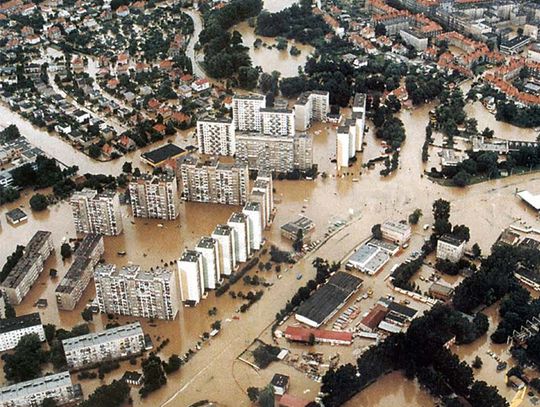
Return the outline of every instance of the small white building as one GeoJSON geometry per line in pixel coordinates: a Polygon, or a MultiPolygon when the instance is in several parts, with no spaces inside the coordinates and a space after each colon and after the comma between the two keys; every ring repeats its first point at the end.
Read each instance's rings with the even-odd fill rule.
{"type": "Polygon", "coordinates": [[[450,235],[444,235],[438,239],[436,256],[438,259],[451,261],[452,262],[458,262],[462,257],[464,253],[465,249],[465,241],[456,238],[450,235]]]}
{"type": "Polygon", "coordinates": [[[410,240],[411,234],[411,228],[408,224],[399,222],[391,221],[385,221],[381,226],[382,238],[395,243],[401,245],[410,240]]]}

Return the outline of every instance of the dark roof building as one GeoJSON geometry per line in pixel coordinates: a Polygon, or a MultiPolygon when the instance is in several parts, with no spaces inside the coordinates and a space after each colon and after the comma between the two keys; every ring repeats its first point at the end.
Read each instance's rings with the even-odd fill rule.
{"type": "Polygon", "coordinates": [[[167,161],[177,158],[186,153],[186,151],[172,143],[169,143],[154,150],[141,154],[141,158],[146,162],[153,167],[157,167],[163,164],[167,161]]]}
{"type": "Polygon", "coordinates": [[[7,319],[0,319],[0,334],[4,334],[4,333],[27,328],[38,325],[41,325],[40,313],[34,313],[30,314],[24,315],[18,317],[7,319]]]}

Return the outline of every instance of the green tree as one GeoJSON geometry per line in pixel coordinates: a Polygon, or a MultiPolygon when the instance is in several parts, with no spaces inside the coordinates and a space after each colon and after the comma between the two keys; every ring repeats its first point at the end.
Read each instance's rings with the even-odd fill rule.
{"type": "Polygon", "coordinates": [[[41,405],[41,407],[57,407],[58,405],[55,399],[50,397],[48,397],[44,399],[41,405]]]}
{"type": "Polygon", "coordinates": [[[8,319],[15,318],[16,316],[16,312],[13,306],[7,301],[6,300],[5,307],[5,318],[8,319]]]}
{"type": "Polygon", "coordinates": [[[293,243],[293,248],[296,252],[300,252],[302,249],[304,242],[303,235],[303,231],[302,229],[298,229],[295,241],[293,243]]]}
{"type": "Polygon", "coordinates": [[[172,354],[169,358],[167,363],[164,363],[164,368],[165,372],[167,375],[179,370],[182,365],[182,361],[177,354],[172,354]]]}
{"type": "Polygon", "coordinates": [[[4,372],[7,380],[17,383],[24,381],[35,379],[41,375],[41,364],[45,363],[47,359],[45,352],[41,349],[41,342],[37,334],[30,334],[22,337],[16,346],[13,354],[6,354],[3,356],[4,364],[4,372]]]}
{"type": "Polygon", "coordinates": [[[482,367],[483,363],[482,359],[477,355],[474,360],[472,364],[472,367],[475,369],[480,369],[482,367]]]}
{"type": "Polygon", "coordinates": [[[31,209],[34,211],[42,211],[48,208],[48,202],[47,197],[39,193],[37,193],[31,197],[30,201],[29,201],[31,209]]]}
{"type": "Polygon", "coordinates": [[[133,163],[125,161],[122,167],[122,172],[129,174],[132,173],[133,169],[132,164],[133,163]]]}
{"type": "Polygon", "coordinates": [[[68,243],[64,243],[61,245],[61,249],[60,251],[62,259],[63,260],[64,260],[71,257],[72,255],[72,249],[70,244],[68,243]]]}
{"type": "Polygon", "coordinates": [[[472,247],[472,251],[473,255],[475,258],[479,258],[481,255],[481,249],[477,242],[472,247]]]}
{"type": "Polygon", "coordinates": [[[91,322],[93,319],[93,313],[91,309],[89,308],[85,308],[81,313],[81,315],[84,321],[89,322],[91,322]]]}
{"type": "Polygon", "coordinates": [[[100,386],[84,401],[80,404],[80,407],[101,407],[105,406],[110,407],[119,407],[125,404],[128,399],[130,392],[130,387],[124,380],[114,380],[111,384],[100,386]]]}
{"type": "Polygon", "coordinates": [[[421,209],[417,208],[409,215],[408,219],[409,223],[414,225],[418,223],[420,218],[423,214],[421,209]]]}
{"type": "Polygon", "coordinates": [[[101,151],[100,147],[94,144],[93,144],[89,146],[88,152],[89,156],[94,159],[96,159],[100,157],[101,155],[101,151]]]}
{"type": "Polygon", "coordinates": [[[455,186],[462,187],[469,185],[471,178],[470,174],[468,172],[461,170],[452,177],[452,181],[455,186]]]}
{"type": "Polygon", "coordinates": [[[139,391],[142,398],[144,398],[150,393],[158,389],[166,384],[167,380],[163,367],[162,361],[155,353],[151,353],[147,359],[143,360],[142,364],[143,374],[143,385],[139,391]]]}
{"type": "Polygon", "coordinates": [[[275,400],[274,389],[272,385],[269,385],[262,390],[261,390],[259,394],[258,403],[260,407],[274,407],[275,405],[275,400]]]}
{"type": "Polygon", "coordinates": [[[250,401],[255,402],[258,400],[259,396],[259,389],[255,387],[248,387],[247,392],[250,401]]]}
{"type": "Polygon", "coordinates": [[[371,232],[374,238],[378,239],[382,239],[382,235],[381,226],[380,224],[377,224],[372,227],[371,232]]]}

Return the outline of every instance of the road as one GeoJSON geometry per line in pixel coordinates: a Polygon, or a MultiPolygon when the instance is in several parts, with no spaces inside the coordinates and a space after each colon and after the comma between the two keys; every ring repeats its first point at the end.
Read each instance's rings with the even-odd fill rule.
{"type": "Polygon", "coordinates": [[[191,37],[188,45],[186,51],[187,56],[191,59],[192,63],[193,73],[196,77],[202,78],[206,77],[206,75],[199,59],[199,53],[195,51],[195,46],[198,41],[199,35],[203,28],[203,22],[201,16],[199,12],[192,9],[183,9],[182,11],[189,15],[193,21],[194,25],[194,31],[191,37]]]}

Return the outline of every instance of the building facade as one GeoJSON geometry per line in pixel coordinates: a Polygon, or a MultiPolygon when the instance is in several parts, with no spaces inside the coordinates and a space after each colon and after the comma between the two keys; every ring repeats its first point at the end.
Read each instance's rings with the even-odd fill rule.
{"type": "Polygon", "coordinates": [[[20,304],[39,276],[44,268],[44,263],[54,249],[51,232],[45,231],[37,231],[29,242],[24,248],[22,256],[0,285],[0,289],[11,305],[15,305],[20,304]]]}
{"type": "Polygon", "coordinates": [[[312,91],[301,94],[295,103],[294,107],[295,117],[295,128],[299,131],[306,131],[311,126],[314,121],[318,121],[322,122],[326,121],[327,116],[330,111],[329,98],[329,92],[323,91],[312,91]]]}
{"type": "Polygon", "coordinates": [[[188,305],[195,305],[200,302],[204,295],[204,286],[203,263],[202,255],[200,252],[193,250],[186,250],[177,262],[179,275],[181,301],[188,305]]]}
{"type": "Polygon", "coordinates": [[[0,407],[18,407],[41,406],[46,398],[54,399],[57,406],[78,405],[83,399],[83,394],[80,384],[73,384],[69,372],[65,371],[57,374],[54,374],[0,388],[0,407]]]}
{"type": "Polygon", "coordinates": [[[259,95],[237,95],[233,97],[233,121],[235,130],[247,132],[260,132],[262,129],[262,122],[261,109],[266,108],[266,100],[265,96],[259,95]]]}
{"type": "Polygon", "coordinates": [[[381,226],[381,231],[383,239],[385,239],[395,243],[401,245],[410,240],[411,234],[411,227],[407,224],[398,222],[390,221],[385,221],[381,226]]]}
{"type": "Polygon", "coordinates": [[[203,274],[203,284],[205,289],[216,289],[221,280],[221,255],[218,243],[213,237],[202,237],[195,248],[195,250],[201,254],[203,274]]]}
{"type": "Polygon", "coordinates": [[[242,212],[234,212],[230,217],[228,221],[227,225],[231,227],[233,234],[235,242],[235,255],[237,262],[245,262],[249,258],[250,252],[250,247],[249,238],[251,234],[251,230],[249,221],[246,215],[242,212]]]}
{"type": "Polygon", "coordinates": [[[165,172],[157,175],[144,174],[137,178],[132,179],[129,185],[129,191],[133,215],[136,217],[161,219],[166,220],[172,220],[177,218],[179,214],[179,201],[177,181],[175,176],[170,173],[165,172]]]}
{"type": "Polygon", "coordinates": [[[233,228],[227,225],[217,225],[211,236],[218,243],[220,256],[220,265],[222,276],[230,276],[235,269],[237,263],[236,254],[236,245],[235,234],[233,228]]]}
{"type": "Polygon", "coordinates": [[[236,151],[235,126],[233,122],[229,119],[214,118],[212,119],[200,119],[197,123],[197,139],[199,152],[203,154],[214,155],[233,156],[236,151]]]}
{"type": "Polygon", "coordinates": [[[249,231],[248,240],[249,244],[250,252],[260,249],[262,242],[263,221],[263,217],[262,213],[261,206],[258,202],[249,202],[243,207],[243,212],[246,216],[249,224],[249,231]]]}
{"type": "Polygon", "coordinates": [[[295,132],[294,114],[292,110],[286,109],[264,108],[260,109],[261,119],[261,130],[262,134],[275,136],[292,137],[295,132]]]}
{"type": "Polygon", "coordinates": [[[70,202],[73,214],[75,226],[77,233],[96,233],[106,235],[117,235],[121,233],[123,228],[119,198],[117,193],[112,191],[105,191],[99,194],[97,191],[86,188],[81,191],[75,192],[72,196],[70,202]]]}
{"type": "Polygon", "coordinates": [[[243,205],[247,200],[247,193],[249,182],[249,173],[247,165],[239,162],[229,163],[222,163],[216,158],[205,160],[198,159],[193,156],[188,156],[178,161],[177,168],[182,198],[189,201],[226,204],[231,205],[243,205]]]}
{"type": "Polygon", "coordinates": [[[69,371],[92,367],[101,362],[129,358],[129,357],[139,355],[146,350],[146,343],[143,330],[139,322],[108,329],[103,331],[75,337],[63,340],[62,343],[69,371]]]}
{"type": "Polygon", "coordinates": [[[107,264],[96,266],[94,277],[96,289],[96,297],[100,312],[109,314],[128,315],[138,317],[171,320],[176,317],[179,302],[176,270],[157,268],[152,271],[143,271],[139,265],[126,266],[119,269],[114,265],[107,264]]]}
{"type": "Polygon", "coordinates": [[[443,260],[447,260],[455,263],[459,261],[463,256],[465,249],[465,241],[457,239],[450,235],[443,235],[438,239],[437,243],[436,258],[443,260]]]}
{"type": "Polygon", "coordinates": [[[20,339],[26,335],[35,334],[39,337],[40,341],[45,341],[45,335],[44,330],[39,313],[33,313],[31,314],[24,315],[17,317],[0,320],[0,352],[12,349],[16,347],[20,339]]]}

